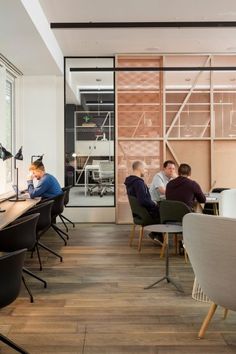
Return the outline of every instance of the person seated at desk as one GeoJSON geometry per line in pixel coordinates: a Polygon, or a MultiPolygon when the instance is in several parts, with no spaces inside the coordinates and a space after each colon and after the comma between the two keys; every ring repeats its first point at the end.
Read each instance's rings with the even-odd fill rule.
{"type": "Polygon", "coordinates": [[[58,195],[62,194],[62,190],[59,183],[55,177],[45,172],[45,168],[42,162],[38,162],[36,161],[31,164],[29,168],[30,174],[29,178],[27,182],[28,186],[28,191],[31,198],[42,197],[43,199],[56,197],[58,195]],[[33,178],[36,178],[38,181],[36,188],[33,183],[33,178]]]}
{"type": "Polygon", "coordinates": [[[165,196],[166,187],[168,182],[172,179],[178,176],[176,174],[176,169],[175,162],[170,160],[168,160],[164,162],[163,167],[163,171],[161,171],[154,176],[152,182],[150,186],[150,192],[152,200],[158,202],[161,200],[162,199],[160,198],[165,196]]]}
{"type": "MultiPolygon", "coordinates": [[[[152,201],[149,190],[143,179],[146,172],[146,167],[143,161],[135,161],[132,165],[133,174],[127,177],[124,183],[126,186],[128,196],[133,196],[137,198],[139,204],[147,209],[150,215],[154,220],[155,223],[160,223],[159,207],[156,202],[152,201]]],[[[161,242],[163,242],[163,235],[152,231],[149,235],[152,240],[156,239],[161,242]]]]}
{"type": "Polygon", "coordinates": [[[151,216],[151,217],[159,219],[159,208],[156,202],[152,201],[149,191],[149,190],[143,179],[144,176],[146,172],[146,167],[143,161],[135,161],[132,165],[133,174],[129,176],[126,178],[124,183],[126,186],[128,196],[133,196],[137,198],[138,202],[141,206],[145,207],[151,216]]]}
{"type": "Polygon", "coordinates": [[[199,184],[193,180],[190,179],[191,173],[191,167],[187,164],[184,163],[179,166],[178,173],[179,176],[168,183],[166,189],[166,200],[172,200],[184,202],[187,205],[193,210],[195,202],[196,201],[200,203],[205,203],[206,199],[205,195],[203,193],[199,184]]]}

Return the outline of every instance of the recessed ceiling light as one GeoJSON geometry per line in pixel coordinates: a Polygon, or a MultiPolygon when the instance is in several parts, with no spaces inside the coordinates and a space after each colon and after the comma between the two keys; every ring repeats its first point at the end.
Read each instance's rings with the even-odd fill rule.
{"type": "Polygon", "coordinates": [[[96,77],[96,82],[101,82],[102,80],[103,79],[97,78],[96,77]]]}
{"type": "Polygon", "coordinates": [[[185,78],[186,83],[187,82],[190,82],[191,80],[191,78],[185,78]]]}

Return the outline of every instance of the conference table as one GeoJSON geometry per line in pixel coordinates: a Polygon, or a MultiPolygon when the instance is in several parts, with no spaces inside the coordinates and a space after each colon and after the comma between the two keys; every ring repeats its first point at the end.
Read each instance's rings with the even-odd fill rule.
{"type": "Polygon", "coordinates": [[[25,200],[16,202],[17,201],[12,201],[6,200],[0,203],[0,208],[1,210],[5,210],[4,212],[0,212],[0,230],[7,226],[8,225],[22,215],[27,211],[36,205],[42,199],[40,198],[31,199],[31,198],[26,196],[25,200]]]}

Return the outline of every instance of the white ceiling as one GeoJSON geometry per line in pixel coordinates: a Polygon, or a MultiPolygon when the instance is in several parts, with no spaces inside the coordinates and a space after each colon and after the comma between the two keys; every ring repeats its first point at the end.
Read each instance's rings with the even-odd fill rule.
{"type": "MultiPolygon", "coordinates": [[[[203,29],[139,29],[121,29],[53,30],[55,36],[64,56],[111,56],[122,53],[236,53],[236,29],[225,28],[203,29]]],[[[144,0],[96,0],[28,0],[29,4],[36,3],[41,5],[48,22],[48,31],[50,22],[77,22],[102,21],[106,22],[123,21],[210,21],[217,20],[228,21],[236,19],[236,0],[230,0],[144,0]]],[[[0,23],[0,52],[26,75],[62,75],[48,48],[23,5],[27,0],[1,0],[0,23]]],[[[232,60],[232,64],[236,65],[235,56],[232,60]]]]}
{"type": "Polygon", "coordinates": [[[20,70],[26,75],[57,75],[61,73],[58,67],[52,57],[47,47],[32,22],[20,0],[1,0],[0,9],[0,52],[20,70]]]}
{"type": "MultiPolygon", "coordinates": [[[[225,53],[236,52],[236,29],[225,28],[197,29],[179,29],[175,28],[171,29],[139,29],[89,29],[85,30],[73,29],[54,29],[53,31],[65,56],[106,55],[113,55],[119,53],[148,53],[152,52],[165,53],[194,53],[198,52],[207,53],[217,53],[221,52],[225,53]]],[[[236,18],[236,0],[173,0],[101,0],[97,1],[91,0],[39,0],[49,22],[89,22],[140,21],[234,21],[236,18]]]]}

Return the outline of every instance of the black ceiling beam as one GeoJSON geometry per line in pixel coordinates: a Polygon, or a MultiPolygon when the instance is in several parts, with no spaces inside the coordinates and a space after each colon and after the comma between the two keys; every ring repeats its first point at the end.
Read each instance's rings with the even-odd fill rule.
{"type": "Polygon", "coordinates": [[[227,28],[231,27],[232,28],[236,27],[236,21],[191,21],[184,22],[179,21],[175,22],[53,22],[49,24],[52,29],[91,29],[124,28],[227,28]]]}
{"type": "Polygon", "coordinates": [[[216,67],[113,67],[103,67],[105,68],[100,67],[84,68],[75,67],[71,67],[70,70],[72,72],[123,72],[127,72],[148,71],[199,71],[236,71],[236,66],[232,66],[228,67],[224,66],[218,66],[216,67]]]}

